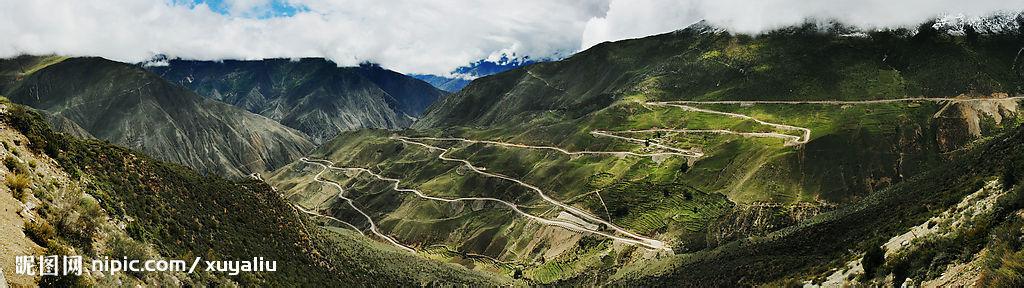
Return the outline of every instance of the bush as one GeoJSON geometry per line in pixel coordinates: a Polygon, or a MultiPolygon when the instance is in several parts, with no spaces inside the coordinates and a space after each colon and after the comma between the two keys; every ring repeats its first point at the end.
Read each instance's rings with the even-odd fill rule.
{"type": "Polygon", "coordinates": [[[29,223],[25,225],[24,230],[27,236],[28,236],[37,243],[41,245],[45,245],[48,241],[56,236],[56,232],[54,228],[49,223],[41,221],[35,221],[29,223]]]}
{"type": "Polygon", "coordinates": [[[16,158],[10,156],[6,156],[3,161],[5,166],[10,172],[15,173],[28,174],[29,170],[24,164],[19,162],[16,158]]]}
{"type": "Polygon", "coordinates": [[[62,236],[84,243],[89,243],[94,235],[97,233],[102,222],[105,221],[105,215],[98,203],[91,198],[85,197],[81,197],[68,210],[64,211],[55,223],[57,224],[62,236]]]}
{"type": "Polygon", "coordinates": [[[881,244],[877,244],[870,245],[861,261],[864,270],[865,276],[869,278],[874,276],[874,274],[878,267],[882,265],[885,261],[884,258],[884,251],[880,248],[881,244]]]}
{"type": "Polygon", "coordinates": [[[18,161],[13,157],[12,156],[8,156],[4,158],[4,165],[8,170],[13,172],[16,171],[18,165],[18,161]]]}
{"type": "Polygon", "coordinates": [[[20,200],[24,200],[25,190],[29,187],[31,183],[29,178],[27,175],[20,173],[10,173],[5,176],[6,184],[11,190],[14,197],[20,200]]]}
{"type": "Polygon", "coordinates": [[[1003,182],[1003,188],[1006,189],[1010,189],[1017,184],[1018,180],[1017,178],[1016,171],[1011,167],[1005,170],[1002,178],[1003,182]]]}

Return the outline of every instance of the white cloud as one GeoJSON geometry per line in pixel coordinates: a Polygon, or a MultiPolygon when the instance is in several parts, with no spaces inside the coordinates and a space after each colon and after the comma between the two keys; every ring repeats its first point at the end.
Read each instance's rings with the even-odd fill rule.
{"type": "Polygon", "coordinates": [[[588,21],[582,37],[582,48],[587,48],[601,42],[632,38],[673,31],[701,20],[706,20],[713,25],[741,33],[755,33],[788,25],[798,24],[808,19],[827,20],[837,20],[846,24],[864,28],[895,27],[911,27],[943,14],[962,14],[968,17],[983,17],[999,11],[1019,11],[1024,8],[1024,0],[868,0],[846,1],[816,0],[611,0],[610,9],[605,16],[596,17],[588,21]]]}
{"type": "Polygon", "coordinates": [[[330,58],[341,65],[354,65],[368,60],[405,73],[442,74],[480,59],[495,59],[502,54],[522,56],[538,59],[571,53],[599,42],[644,36],[679,29],[703,18],[743,33],[799,22],[808,17],[828,17],[863,25],[911,25],[942,12],[981,14],[997,9],[1024,7],[1024,0],[977,0],[968,4],[949,0],[861,1],[783,0],[742,1],[738,0],[528,0],[511,2],[480,0],[444,1],[277,0],[303,8],[290,17],[252,18],[271,6],[271,0],[228,0],[224,2],[231,15],[218,14],[205,5],[173,5],[167,0],[0,0],[0,58],[22,54],[61,54],[75,56],[99,56],[127,62],[143,61],[157,54],[201,60],[318,57],[330,58]]]}

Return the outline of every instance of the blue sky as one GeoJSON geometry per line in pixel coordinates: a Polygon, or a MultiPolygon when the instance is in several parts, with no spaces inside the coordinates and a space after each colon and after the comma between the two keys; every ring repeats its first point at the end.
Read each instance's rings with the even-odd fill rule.
{"type": "Polygon", "coordinates": [[[190,7],[200,4],[205,4],[213,11],[221,14],[242,17],[261,18],[286,17],[294,15],[299,12],[306,11],[306,7],[292,5],[284,1],[277,0],[261,1],[241,1],[250,3],[255,6],[250,10],[240,15],[237,13],[232,13],[230,4],[223,0],[170,0],[170,4],[175,5],[182,5],[190,7]]]}

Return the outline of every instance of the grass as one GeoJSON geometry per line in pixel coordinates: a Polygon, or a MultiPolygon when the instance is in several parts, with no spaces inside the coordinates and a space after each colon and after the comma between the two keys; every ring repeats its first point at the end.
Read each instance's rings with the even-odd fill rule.
{"type": "MultiPolygon", "coordinates": [[[[665,238],[682,252],[693,252],[721,245],[713,229],[735,229],[715,225],[725,217],[731,217],[734,203],[791,203],[810,202],[851,203],[931,168],[943,161],[931,140],[939,133],[931,123],[931,115],[942,106],[926,102],[843,106],[831,105],[703,105],[711,109],[752,115],[766,121],[813,128],[812,142],[799,148],[785,147],[779,139],[754,139],[725,135],[673,135],[633,134],[641,138],[658,138],[677,147],[700,147],[709,155],[693,164],[673,157],[656,162],[649,158],[590,156],[570,156],[550,151],[428,140],[431,145],[451,148],[450,157],[464,158],[492,172],[508,175],[539,187],[554,197],[603,217],[610,216],[613,222],[632,231],[665,238]],[[598,199],[594,191],[598,189],[603,199],[598,199]]],[[[442,132],[429,130],[410,132],[552,146],[575,150],[651,152],[640,145],[590,136],[591,129],[621,130],[660,127],[684,127],[694,129],[726,129],[755,132],[774,130],[770,127],[738,119],[668,108],[645,109],[635,102],[623,101],[579,119],[539,119],[542,124],[484,129],[456,128],[442,132]]],[[[403,179],[403,187],[419,188],[428,194],[450,197],[491,196],[527,205],[538,205],[534,193],[499,181],[491,181],[435,158],[438,152],[388,139],[385,132],[359,132],[342,136],[317,150],[342,166],[372,167],[389,177],[403,179]]],[[[358,202],[365,204],[406,243],[439,244],[485,241],[496,236],[497,227],[518,227],[515,218],[499,217],[495,214],[451,214],[450,208],[388,192],[389,188],[357,183],[358,202]]],[[[509,242],[500,242],[509,252],[489,246],[469,245],[471,252],[525,262],[545,250],[517,250],[532,246],[517,245],[515,240],[538,232],[519,228],[504,230],[509,242]]],[[[751,232],[761,235],[795,223],[781,220],[781,226],[751,232]]],[[[535,213],[558,214],[542,206],[535,213]]]]}
{"type": "MultiPolygon", "coordinates": [[[[885,215],[909,221],[960,195],[943,189],[930,182],[919,187],[938,190],[936,199],[924,199],[909,192],[894,196],[900,182],[945,173],[932,170],[950,161],[940,143],[950,130],[930,117],[942,106],[927,102],[842,106],[820,105],[701,105],[706,108],[750,115],[762,120],[813,129],[811,142],[800,147],[783,147],[778,139],[752,139],[726,135],[635,135],[644,138],[658,138],[677,147],[700,147],[708,156],[691,163],[678,159],[623,158],[591,156],[570,157],[549,151],[437,142],[433,145],[453,148],[449,156],[466,159],[492,172],[510,176],[540,187],[554,198],[568,201],[634,231],[663,238],[688,249],[679,252],[705,251],[650,265],[666,277],[736,285],[732,274],[756,275],[748,278],[752,283],[792,272],[771,270],[771,266],[804,267],[801,261],[824,267],[845,247],[806,242],[835,234],[850,235],[846,228],[861,232],[891,229],[899,225],[879,220],[858,222],[854,215],[867,218],[885,215]],[[782,203],[828,202],[864,210],[833,212],[843,218],[815,226],[815,233],[780,240],[775,235],[751,237],[719,247],[706,243],[711,225],[733,214],[736,205],[757,202],[782,203]],[[697,267],[699,274],[724,279],[687,278],[666,267],[697,267]],[[895,205],[900,211],[884,211],[886,206],[862,202],[908,200],[895,205]],[[813,246],[815,256],[804,256],[798,245],[813,246]],[[869,221],[879,227],[861,226],[869,221]],[[930,204],[927,209],[912,205],[930,204]]],[[[757,37],[691,29],[641,39],[602,44],[562,61],[537,64],[528,68],[483,78],[435,106],[408,134],[459,137],[554,146],[572,150],[651,152],[649,147],[589,135],[590,130],[619,131],[652,128],[729,129],[733,131],[795,133],[740,119],[671,108],[650,108],[639,105],[644,101],[673,100],[861,100],[924,96],[985,95],[995,92],[1021,93],[1021,79],[1014,78],[1006,55],[1015,54],[1020,47],[1010,35],[993,35],[971,44],[956,36],[929,35],[913,36],[906,30],[872,32],[868,38],[842,37],[809,24],[780,30],[757,37]]],[[[538,202],[532,192],[475,176],[454,164],[436,160],[436,152],[386,139],[388,132],[347,133],[323,146],[315,153],[348,166],[372,167],[391,177],[404,179],[403,186],[418,188],[431,195],[496,197],[532,206],[538,202]]],[[[447,244],[473,238],[474,253],[488,253],[477,244],[505,229],[499,244],[509,248],[488,255],[527,262],[544,254],[551,247],[523,244],[539,231],[490,214],[463,217],[441,207],[391,193],[373,185],[359,184],[359,201],[372,208],[389,227],[398,227],[404,241],[447,244]],[[444,237],[426,230],[414,229],[415,225],[436,225],[444,237]]],[[[571,257],[525,273],[543,283],[568,281],[587,260],[571,257]]],[[[985,121],[986,136],[1006,131],[985,121]]],[[[955,189],[965,188],[976,179],[962,176],[955,189]]],[[[854,235],[863,241],[882,236],[854,235]]],[[[665,278],[651,278],[650,286],[665,278]]]]}
{"type": "MultiPolygon", "coordinates": [[[[91,224],[103,210],[112,218],[128,224],[124,230],[131,239],[149,245],[162,257],[188,259],[198,256],[208,259],[248,259],[258,256],[277,261],[278,272],[271,273],[252,273],[236,276],[198,274],[184,282],[204,286],[231,281],[244,286],[328,286],[350,280],[330,271],[350,271],[347,275],[363,277],[376,273],[353,262],[336,262],[333,258],[314,252],[333,249],[345,243],[330,242],[307,233],[309,224],[266,184],[252,180],[229,180],[213,176],[206,176],[184,167],[156,160],[134,151],[94,140],[80,140],[50,130],[39,115],[21,106],[13,105],[0,119],[28,138],[28,149],[53,158],[91,196],[78,202],[73,214],[85,217],[70,217],[58,224],[58,234],[74,246],[89,241],[100,226],[91,224]],[[330,263],[344,264],[349,266],[331,266],[330,263]]],[[[418,262],[407,267],[405,278],[422,267],[432,267],[430,262],[418,262]]],[[[457,275],[464,272],[451,270],[445,266],[435,271],[457,275]]],[[[398,281],[393,277],[380,276],[398,285],[415,283],[398,281]]],[[[487,278],[473,283],[487,283],[487,278]]],[[[371,242],[365,238],[358,241],[371,242]]]]}
{"type": "Polygon", "coordinates": [[[12,193],[15,198],[24,201],[24,198],[27,194],[27,190],[31,184],[31,179],[27,175],[20,173],[8,173],[5,177],[5,182],[9,189],[10,188],[12,193]]]}

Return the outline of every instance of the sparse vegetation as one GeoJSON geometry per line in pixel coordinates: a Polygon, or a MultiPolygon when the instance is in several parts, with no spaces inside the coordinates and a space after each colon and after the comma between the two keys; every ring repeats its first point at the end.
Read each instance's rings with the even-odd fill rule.
{"type": "MultiPolygon", "coordinates": [[[[352,247],[350,243],[331,241],[306,234],[307,229],[316,233],[313,224],[303,224],[295,211],[268,186],[260,182],[250,180],[234,181],[212,176],[201,175],[185,167],[155,160],[137,152],[94,140],[79,140],[50,130],[39,115],[16,104],[7,113],[0,115],[0,119],[26,136],[29,149],[53,158],[74,179],[79,178],[80,191],[88,191],[88,195],[69,193],[59,209],[47,207],[45,213],[53,217],[57,238],[86,253],[92,253],[90,244],[98,233],[103,233],[108,214],[112,218],[127,222],[127,236],[139,242],[117,253],[121,255],[136,255],[147,249],[139,245],[151,245],[158,254],[167,257],[195,255],[208,259],[251,259],[255,255],[278,261],[276,273],[246,273],[236,276],[201,274],[183,281],[193,286],[235,283],[245,286],[325,286],[345,280],[333,271],[347,271],[356,276],[374,273],[364,266],[343,262],[313,252],[352,247]],[[329,263],[347,263],[333,269],[329,263]]],[[[495,280],[486,277],[468,278],[468,271],[429,262],[408,262],[406,278],[388,278],[388,285],[422,285],[411,281],[420,279],[423,267],[431,267],[446,284],[462,278],[469,283],[490,283],[495,280]]],[[[69,281],[49,277],[46,281],[69,281]]],[[[355,254],[370,258],[372,254],[355,254]]],[[[357,241],[372,241],[363,237],[357,241]]]]}
{"type": "Polygon", "coordinates": [[[1016,218],[998,228],[992,233],[992,239],[987,247],[987,251],[983,255],[981,264],[982,268],[978,284],[985,287],[1024,287],[1024,249],[1022,240],[1024,228],[1024,222],[1020,218],[1016,218]]]}
{"type": "Polygon", "coordinates": [[[44,245],[56,237],[57,233],[53,226],[47,222],[43,221],[33,221],[25,224],[24,230],[29,237],[39,245],[44,245]]]}
{"type": "Polygon", "coordinates": [[[31,180],[26,174],[20,173],[8,173],[5,177],[5,181],[7,186],[11,191],[15,198],[23,201],[27,191],[31,184],[31,180]]]}

